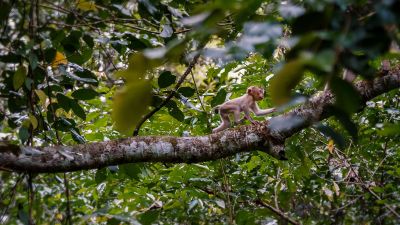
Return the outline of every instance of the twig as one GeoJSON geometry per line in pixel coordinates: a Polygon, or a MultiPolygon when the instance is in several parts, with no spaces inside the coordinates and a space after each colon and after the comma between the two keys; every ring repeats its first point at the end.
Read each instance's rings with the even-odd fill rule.
{"type": "Polygon", "coordinates": [[[285,213],[278,209],[266,203],[260,199],[258,199],[257,198],[256,203],[265,207],[269,209],[275,213],[283,219],[292,224],[296,225],[300,225],[301,223],[286,215],[285,213]]]}
{"type": "Polygon", "coordinates": [[[28,173],[28,205],[29,203],[28,212],[28,224],[31,225],[35,224],[33,220],[32,213],[34,197],[34,192],[32,182],[32,173],[28,173]]]}
{"type": "Polygon", "coordinates": [[[233,213],[233,208],[230,197],[230,188],[229,180],[225,172],[225,166],[224,159],[221,159],[219,160],[220,164],[220,168],[223,175],[223,185],[226,196],[228,210],[229,216],[229,224],[234,224],[233,213]]]}
{"type": "Polygon", "coordinates": [[[195,79],[193,73],[193,71],[191,71],[191,75],[194,85],[197,97],[199,101],[204,113],[206,113],[207,119],[207,123],[208,129],[211,129],[211,125],[209,115],[206,110],[202,101],[200,97],[200,93],[199,93],[195,79]]]}
{"type": "Polygon", "coordinates": [[[67,200],[66,204],[67,204],[66,220],[66,224],[69,225],[73,224],[72,223],[70,202],[70,194],[68,181],[67,177],[67,173],[64,173],[64,180],[65,192],[67,200]]]}
{"type": "MultiPolygon", "coordinates": [[[[380,200],[382,200],[383,199],[372,190],[370,188],[361,178],[356,172],[351,164],[352,163],[348,163],[349,166],[347,166],[353,173],[361,183],[360,186],[364,189],[368,191],[369,193],[377,199],[380,200]]],[[[399,219],[400,219],[400,214],[396,212],[396,210],[392,207],[389,205],[385,203],[383,203],[386,208],[391,212],[399,219]]],[[[349,162],[348,158],[344,152],[341,152],[345,160],[349,162]]]]}
{"type": "MultiPolygon", "coordinates": [[[[10,207],[13,203],[13,200],[15,196],[16,191],[18,184],[22,181],[25,176],[25,174],[20,174],[15,183],[13,187],[10,191],[11,193],[9,194],[10,198],[9,204],[5,206],[3,210],[0,215],[0,223],[6,224],[7,218],[4,222],[3,220],[5,216],[5,215],[10,207]]],[[[0,199],[4,199],[4,198],[6,195],[3,196],[2,195],[0,199]]]]}
{"type": "Polygon", "coordinates": [[[278,180],[276,184],[275,186],[274,184],[274,201],[276,209],[280,210],[278,202],[278,197],[277,190],[280,183],[279,179],[278,181],[280,173],[280,169],[279,167],[276,175],[277,180],[278,180]]]}
{"type": "Polygon", "coordinates": [[[141,119],[138,124],[137,124],[133,133],[133,136],[137,136],[142,125],[146,120],[150,118],[163,107],[169,102],[176,93],[178,89],[184,81],[191,71],[197,62],[198,58],[200,57],[200,53],[197,53],[189,64],[186,70],[182,76],[180,78],[177,84],[175,85],[174,90],[172,90],[165,100],[159,105],[157,106],[150,112],[141,118],[141,119]]]}

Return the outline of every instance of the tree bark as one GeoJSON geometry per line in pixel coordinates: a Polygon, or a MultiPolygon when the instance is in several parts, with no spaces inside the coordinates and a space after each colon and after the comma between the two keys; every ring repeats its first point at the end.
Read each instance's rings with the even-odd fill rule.
{"type": "MultiPolygon", "coordinates": [[[[284,159],[284,144],[285,140],[301,130],[332,115],[330,110],[335,100],[333,95],[329,90],[317,94],[301,106],[287,113],[274,117],[269,120],[256,125],[241,126],[216,133],[203,136],[189,137],[159,136],[140,136],[103,142],[66,146],[34,147],[13,145],[6,143],[0,143],[0,169],[23,172],[34,172],[41,173],[64,172],[88,169],[100,168],[111,165],[136,162],[180,162],[189,163],[213,160],[233,155],[239,152],[258,150],[264,151],[273,156],[280,159],[284,159]]],[[[363,108],[367,101],[381,94],[400,87],[400,71],[389,71],[388,75],[376,78],[371,81],[360,81],[355,84],[355,88],[360,95],[363,108]]]]}

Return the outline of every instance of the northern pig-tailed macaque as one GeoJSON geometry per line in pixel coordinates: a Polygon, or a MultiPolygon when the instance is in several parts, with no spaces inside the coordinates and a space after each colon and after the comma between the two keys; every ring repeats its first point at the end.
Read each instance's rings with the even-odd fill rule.
{"type": "Polygon", "coordinates": [[[243,122],[247,119],[253,124],[257,124],[258,122],[252,119],[250,115],[250,111],[254,112],[255,116],[260,116],[268,114],[277,110],[274,108],[264,109],[260,109],[256,101],[261,101],[264,97],[264,89],[254,86],[249,86],[246,93],[242,96],[228,101],[216,107],[215,108],[216,112],[218,111],[221,117],[221,125],[216,128],[212,130],[213,133],[218,132],[230,127],[230,122],[229,115],[233,113],[234,123],[239,124],[243,122]],[[244,112],[244,118],[240,119],[241,112],[244,112]]]}

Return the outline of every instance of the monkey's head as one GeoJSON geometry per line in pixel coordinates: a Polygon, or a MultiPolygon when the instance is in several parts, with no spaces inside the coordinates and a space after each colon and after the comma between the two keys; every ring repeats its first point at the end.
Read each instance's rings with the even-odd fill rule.
{"type": "Polygon", "coordinates": [[[263,99],[264,97],[264,89],[254,86],[250,86],[247,90],[247,94],[251,95],[253,97],[255,101],[259,101],[263,99]]]}

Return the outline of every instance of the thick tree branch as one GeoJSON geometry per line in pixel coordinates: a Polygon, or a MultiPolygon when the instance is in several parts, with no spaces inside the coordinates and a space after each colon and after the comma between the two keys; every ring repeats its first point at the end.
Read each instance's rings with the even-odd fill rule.
{"type": "MultiPolygon", "coordinates": [[[[258,125],[241,126],[205,136],[189,137],[155,136],[142,136],[103,142],[68,146],[34,147],[13,145],[0,142],[0,168],[16,171],[43,172],[62,172],[98,168],[110,165],[137,162],[184,162],[188,163],[212,160],[229,156],[241,152],[256,150],[264,151],[278,158],[282,157],[285,139],[313,124],[330,116],[329,110],[334,102],[334,97],[331,92],[327,91],[314,96],[305,104],[283,115],[276,116],[258,125]]],[[[364,107],[365,102],[381,94],[400,87],[400,73],[396,71],[370,81],[361,81],[355,84],[356,89],[360,94],[364,107]]]]}

